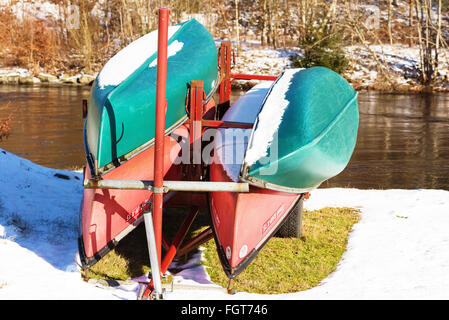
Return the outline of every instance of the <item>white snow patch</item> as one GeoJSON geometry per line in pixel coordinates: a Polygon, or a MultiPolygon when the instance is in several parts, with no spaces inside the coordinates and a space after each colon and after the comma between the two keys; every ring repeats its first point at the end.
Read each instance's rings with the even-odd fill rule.
{"type": "Polygon", "coordinates": [[[291,84],[291,80],[296,73],[302,69],[287,69],[284,73],[274,85],[271,91],[266,99],[262,109],[257,118],[257,124],[247,150],[244,161],[249,165],[266,156],[269,147],[273,140],[273,138],[281,123],[285,111],[290,102],[286,98],[286,94],[291,84]]]}
{"type": "MultiPolygon", "coordinates": [[[[152,55],[157,52],[158,42],[158,30],[153,31],[134,41],[120,51],[108,61],[98,75],[98,85],[102,88],[109,85],[112,86],[117,86],[121,83],[134,72],[152,55]]],[[[180,29],[181,25],[176,25],[168,27],[168,40],[180,29]]]]}
{"type": "Polygon", "coordinates": [[[118,291],[114,292],[105,291],[83,282],[74,260],[77,249],[78,212],[83,191],[82,182],[82,173],[47,168],[40,166],[0,149],[0,258],[0,300],[7,299],[114,299],[119,298],[118,294],[123,297],[134,298],[135,294],[131,296],[127,293],[118,291]],[[29,290],[31,284],[33,290],[29,290]]]}
{"type": "Polygon", "coordinates": [[[48,1],[37,0],[31,1],[20,1],[6,0],[2,0],[0,3],[0,7],[3,6],[8,7],[15,16],[21,21],[25,18],[33,17],[39,19],[44,20],[48,20],[52,19],[56,20],[61,19],[60,10],[60,5],[51,3],[48,1]]]}
{"type": "Polygon", "coordinates": [[[248,44],[240,43],[241,47],[236,58],[236,65],[234,69],[234,73],[252,74],[271,75],[278,76],[286,69],[290,68],[291,62],[290,58],[302,54],[298,48],[280,49],[274,49],[262,47],[256,44],[248,44]]]}
{"type": "MultiPolygon", "coordinates": [[[[328,207],[351,207],[360,209],[362,218],[354,227],[349,236],[347,249],[335,271],[314,288],[296,293],[273,295],[264,295],[241,292],[231,296],[221,292],[199,290],[195,291],[176,291],[167,296],[168,299],[231,299],[235,300],[250,299],[365,299],[449,299],[449,272],[449,234],[447,230],[449,223],[449,191],[441,190],[364,190],[340,188],[314,190],[310,198],[304,204],[304,209],[313,210],[328,207]]],[[[291,275],[298,278],[302,275],[291,275]]]]}

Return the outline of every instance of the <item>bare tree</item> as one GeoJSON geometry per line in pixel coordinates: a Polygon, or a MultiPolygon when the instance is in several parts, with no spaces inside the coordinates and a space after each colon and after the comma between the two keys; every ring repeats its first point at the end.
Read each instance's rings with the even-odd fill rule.
{"type": "Polygon", "coordinates": [[[235,26],[236,32],[237,48],[241,47],[240,46],[240,42],[239,25],[239,0],[234,0],[235,2],[235,26]]]}
{"type": "Polygon", "coordinates": [[[391,78],[389,69],[382,62],[379,58],[377,53],[372,49],[368,40],[366,36],[368,35],[372,37],[380,44],[380,39],[376,36],[375,32],[363,23],[361,19],[361,15],[353,9],[354,7],[352,6],[350,1],[346,1],[345,6],[345,15],[346,19],[341,22],[347,30],[350,30],[358,39],[364,47],[370,54],[374,60],[377,66],[377,70],[382,77],[390,87],[395,87],[395,81],[391,78]]]}
{"type": "Polygon", "coordinates": [[[412,47],[413,47],[414,42],[413,37],[414,29],[413,16],[414,18],[413,12],[414,0],[409,0],[409,46],[412,47]]]}
{"type": "Polygon", "coordinates": [[[390,45],[394,44],[393,43],[392,32],[392,0],[387,0],[387,9],[388,13],[387,26],[387,30],[389,38],[390,45]]]}
{"type": "Polygon", "coordinates": [[[266,45],[268,37],[269,22],[268,5],[268,0],[264,0],[263,3],[263,11],[262,24],[261,39],[261,43],[262,45],[266,45]]]}
{"type": "Polygon", "coordinates": [[[438,69],[438,52],[441,40],[441,0],[438,1],[437,15],[437,25],[434,24],[433,19],[432,0],[415,0],[415,8],[417,20],[417,24],[418,42],[420,51],[421,79],[422,84],[430,87],[438,69]]]}

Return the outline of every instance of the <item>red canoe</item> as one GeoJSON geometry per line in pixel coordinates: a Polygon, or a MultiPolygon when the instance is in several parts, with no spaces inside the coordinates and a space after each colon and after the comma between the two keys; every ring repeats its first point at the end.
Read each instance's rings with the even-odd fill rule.
{"type": "MultiPolygon", "coordinates": [[[[232,279],[242,272],[255,257],[263,246],[277,231],[301,198],[301,194],[282,192],[250,186],[250,193],[214,192],[209,195],[211,213],[218,254],[224,270],[227,276],[232,279]]],[[[229,181],[238,182],[240,169],[244,154],[240,151],[246,149],[246,143],[242,137],[249,136],[251,129],[220,129],[216,135],[214,160],[210,166],[210,181],[229,181]],[[234,130],[234,140],[223,139],[227,135],[225,130],[234,130]],[[226,161],[229,154],[237,159],[226,161]]],[[[234,103],[224,116],[222,121],[229,121],[249,123],[254,123],[256,117],[271,83],[268,82],[255,87],[234,103]]]]}

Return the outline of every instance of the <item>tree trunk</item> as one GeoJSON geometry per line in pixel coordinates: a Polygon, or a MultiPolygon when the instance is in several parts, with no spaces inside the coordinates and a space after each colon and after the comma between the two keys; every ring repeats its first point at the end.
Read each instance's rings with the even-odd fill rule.
{"type": "Polygon", "coordinates": [[[442,11],[441,13],[442,7],[442,1],[440,0],[438,0],[438,8],[437,27],[437,32],[435,46],[435,53],[434,72],[437,73],[438,71],[438,57],[440,44],[441,38],[441,33],[442,15],[442,11]]]}
{"type": "Polygon", "coordinates": [[[426,80],[426,76],[424,72],[424,51],[422,37],[423,39],[422,30],[422,11],[421,4],[420,0],[414,0],[415,2],[415,7],[417,22],[416,27],[417,25],[418,41],[420,53],[420,61],[421,61],[420,65],[421,65],[422,80],[423,84],[426,80]]]}
{"type": "MultiPolygon", "coordinates": [[[[432,0],[415,0],[415,8],[417,20],[418,41],[420,50],[422,82],[425,86],[430,87],[435,76],[438,66],[438,51],[441,39],[441,24],[440,17],[438,17],[438,24],[436,27],[432,21],[432,0]]],[[[441,6],[441,1],[439,0],[437,5],[441,6]]],[[[440,6],[438,9],[438,13],[440,16],[440,6]]]]}
{"type": "Polygon", "coordinates": [[[262,46],[266,45],[266,42],[268,31],[267,25],[268,27],[268,19],[267,4],[267,0],[264,0],[263,5],[262,25],[261,40],[261,42],[262,46]]]}
{"type": "Polygon", "coordinates": [[[390,45],[394,44],[393,43],[392,34],[391,24],[392,16],[392,0],[387,0],[388,19],[387,22],[387,28],[389,39],[390,45]]]}
{"type": "Polygon", "coordinates": [[[278,25],[277,16],[278,7],[277,4],[277,0],[270,0],[269,3],[269,25],[270,43],[273,48],[277,48],[278,44],[277,23],[278,25]]]}
{"type": "Polygon", "coordinates": [[[306,21],[307,1],[309,0],[300,0],[298,1],[299,15],[299,41],[302,42],[304,41],[306,32],[306,21]]]}
{"type": "Polygon", "coordinates": [[[237,48],[239,48],[240,44],[239,26],[239,7],[238,9],[239,0],[235,0],[235,22],[236,34],[237,48]]]}

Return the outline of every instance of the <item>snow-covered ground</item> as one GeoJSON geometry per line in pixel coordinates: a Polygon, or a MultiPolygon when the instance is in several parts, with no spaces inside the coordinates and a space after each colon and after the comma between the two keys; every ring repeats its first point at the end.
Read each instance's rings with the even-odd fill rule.
{"type": "MultiPolygon", "coordinates": [[[[211,283],[204,268],[199,265],[201,254],[197,254],[174,279],[175,285],[180,283],[190,285],[199,289],[177,289],[166,294],[167,299],[340,299],[449,299],[449,191],[439,190],[368,190],[346,189],[317,189],[305,204],[306,209],[318,209],[326,206],[339,207],[346,206],[360,208],[362,218],[350,235],[347,249],[336,271],[315,288],[297,293],[274,295],[260,295],[241,292],[234,295],[227,295],[221,290],[200,290],[205,287],[219,288],[211,283]]],[[[74,260],[77,249],[78,210],[82,194],[81,173],[45,168],[0,149],[0,299],[136,299],[138,286],[135,282],[112,288],[107,288],[82,281],[74,260]]]]}

